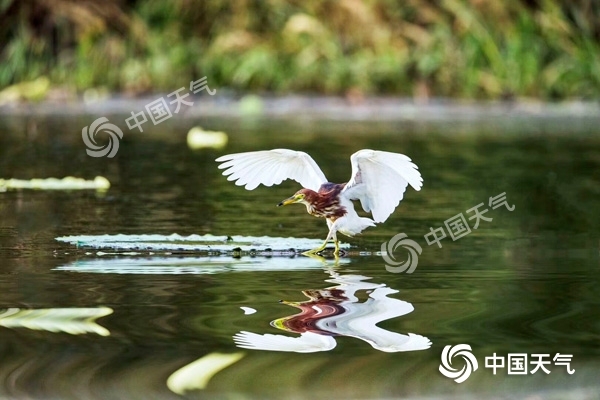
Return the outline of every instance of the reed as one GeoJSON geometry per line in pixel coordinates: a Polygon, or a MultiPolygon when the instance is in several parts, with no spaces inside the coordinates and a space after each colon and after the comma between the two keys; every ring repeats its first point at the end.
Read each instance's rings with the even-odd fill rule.
{"type": "Polygon", "coordinates": [[[600,91],[600,2],[592,0],[518,0],[503,2],[476,0],[371,0],[303,1],[298,0],[182,1],[153,0],[145,1],[106,0],[0,0],[0,87],[47,76],[54,85],[62,85],[82,90],[98,87],[136,94],[151,91],[171,91],[198,77],[207,76],[211,86],[245,91],[302,92],[333,94],[387,94],[422,97],[435,96],[496,99],[517,97],[598,99],[600,91]]]}

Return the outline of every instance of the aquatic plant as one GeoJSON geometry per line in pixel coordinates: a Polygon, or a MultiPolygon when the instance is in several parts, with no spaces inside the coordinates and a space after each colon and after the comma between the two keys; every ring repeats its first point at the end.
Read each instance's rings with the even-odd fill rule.
{"type": "Polygon", "coordinates": [[[410,0],[399,2],[385,0],[295,1],[224,1],[108,0],[103,2],[66,0],[1,0],[0,5],[0,88],[47,75],[53,84],[80,91],[100,87],[136,94],[152,91],[172,91],[191,79],[206,75],[213,86],[244,91],[343,93],[354,99],[364,94],[391,94],[417,97],[446,96],[481,98],[541,97],[546,99],[567,98],[597,98],[600,91],[600,3],[592,0],[525,0],[506,2],[493,2],[477,0],[410,0]]]}

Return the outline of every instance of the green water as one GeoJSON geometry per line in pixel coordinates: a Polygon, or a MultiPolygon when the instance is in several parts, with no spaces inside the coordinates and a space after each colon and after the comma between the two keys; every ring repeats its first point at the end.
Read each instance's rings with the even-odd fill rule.
{"type": "Polygon", "coordinates": [[[205,388],[186,392],[187,398],[399,398],[403,397],[598,398],[600,364],[598,311],[600,304],[600,136],[597,121],[523,120],[511,124],[485,123],[421,124],[403,121],[367,122],[266,119],[183,119],[137,134],[126,131],[115,159],[88,157],[81,140],[80,129],[95,118],[88,116],[4,117],[0,123],[0,177],[25,179],[74,175],[91,179],[98,174],[107,177],[113,185],[107,193],[19,191],[0,192],[0,313],[15,308],[52,316],[50,309],[69,308],[76,314],[110,307],[112,313],[81,324],[88,332],[76,335],[65,332],[74,322],[62,316],[49,331],[50,322],[37,327],[20,319],[14,326],[0,318],[0,398],[72,399],[179,399],[166,382],[175,371],[207,355],[242,353],[243,358],[214,375],[205,388]],[[221,154],[269,148],[293,148],[311,153],[330,181],[345,182],[350,176],[349,155],[364,147],[408,154],[419,167],[425,182],[420,193],[409,188],[401,205],[385,224],[366,230],[362,236],[345,240],[352,252],[338,261],[313,259],[299,255],[273,256],[227,255],[204,257],[189,253],[100,256],[54,239],[71,235],[129,234],[243,236],[321,239],[327,234],[325,222],[307,215],[303,206],[275,207],[299,188],[294,182],[249,192],[226,181],[213,162],[221,154]],[[340,290],[347,296],[351,287],[356,298],[332,301],[347,308],[345,323],[351,324],[385,304],[401,304],[414,310],[379,322],[377,327],[397,335],[416,334],[432,341],[427,350],[384,352],[363,338],[340,334],[322,337],[335,347],[314,354],[237,348],[232,336],[242,331],[299,338],[300,333],[279,329],[270,323],[299,313],[298,303],[311,306],[309,296],[340,290]],[[572,376],[564,366],[549,365],[550,374],[508,375],[505,368],[494,375],[484,359],[494,353],[571,354],[572,376]],[[388,272],[379,253],[382,243],[401,231],[423,248],[413,274],[388,272]],[[423,235],[457,215],[483,202],[491,221],[481,221],[478,229],[457,240],[443,239],[440,247],[427,244],[423,235]],[[445,345],[470,344],[480,367],[460,385],[439,373],[440,356],[445,345]],[[185,133],[196,124],[230,134],[227,149],[192,151],[186,146],[185,133]],[[513,210],[489,207],[489,198],[504,193],[513,210]],[[257,310],[247,316],[240,306],[257,310]],[[373,287],[354,285],[356,279],[373,287]],[[383,291],[386,299],[372,300],[383,291]],[[97,325],[108,332],[99,335],[97,325]]]}

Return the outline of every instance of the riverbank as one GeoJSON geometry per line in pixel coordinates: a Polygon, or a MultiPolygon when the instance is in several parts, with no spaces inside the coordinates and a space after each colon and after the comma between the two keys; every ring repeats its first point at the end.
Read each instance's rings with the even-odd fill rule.
{"type": "Polygon", "coordinates": [[[24,2],[9,0],[0,9],[0,88],[47,77],[52,87],[67,86],[81,93],[89,89],[138,95],[152,92],[172,90],[174,78],[186,81],[205,75],[214,86],[243,92],[316,93],[327,95],[388,95],[423,98],[512,99],[522,97],[533,97],[547,100],[566,99],[594,100],[600,98],[600,6],[593,1],[575,2],[565,0],[496,2],[457,0],[440,1],[412,0],[404,2],[349,0],[322,2],[229,2],[218,0],[207,2],[187,2],[106,0],[100,7],[92,1],[75,2],[68,0],[24,2]]]}
{"type": "MultiPolygon", "coordinates": [[[[495,122],[509,123],[521,120],[538,121],[555,121],[560,124],[580,123],[600,126],[600,102],[569,101],[552,103],[532,100],[512,101],[474,101],[443,99],[432,99],[426,102],[421,102],[408,98],[384,97],[366,97],[358,99],[334,96],[313,96],[299,95],[281,96],[267,95],[263,96],[251,95],[218,95],[212,96],[203,96],[191,97],[186,100],[195,103],[190,106],[182,105],[176,119],[205,118],[216,117],[239,118],[277,118],[307,120],[374,121],[416,121],[433,123],[466,122],[485,124],[495,122]]],[[[26,102],[17,102],[0,106],[0,115],[7,116],[89,115],[93,116],[112,115],[125,115],[144,110],[146,105],[158,99],[167,97],[167,93],[135,98],[116,96],[94,99],[77,98],[50,100],[36,103],[26,102]]],[[[174,111],[176,105],[171,105],[170,110],[174,111]]]]}

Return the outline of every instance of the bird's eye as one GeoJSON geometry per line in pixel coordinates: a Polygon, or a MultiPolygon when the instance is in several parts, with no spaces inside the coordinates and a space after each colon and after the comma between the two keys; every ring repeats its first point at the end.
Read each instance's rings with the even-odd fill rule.
{"type": "Polygon", "coordinates": [[[299,199],[304,199],[305,197],[305,195],[304,194],[300,194],[299,197],[299,199]]]}

